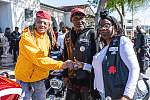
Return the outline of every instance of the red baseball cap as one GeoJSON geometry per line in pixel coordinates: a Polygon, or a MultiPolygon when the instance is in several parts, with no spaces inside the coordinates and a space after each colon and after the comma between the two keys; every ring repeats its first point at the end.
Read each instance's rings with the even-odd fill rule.
{"type": "Polygon", "coordinates": [[[36,13],[36,17],[39,17],[44,18],[50,20],[51,20],[51,14],[46,11],[41,10],[36,13]]]}
{"type": "Polygon", "coordinates": [[[86,15],[83,9],[79,8],[75,8],[71,10],[71,14],[70,18],[71,20],[72,15],[77,12],[79,12],[85,15],[86,15]]]}

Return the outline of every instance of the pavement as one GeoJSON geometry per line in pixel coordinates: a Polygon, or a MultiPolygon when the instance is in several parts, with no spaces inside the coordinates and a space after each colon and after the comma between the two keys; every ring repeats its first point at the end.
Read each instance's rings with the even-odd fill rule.
{"type": "MultiPolygon", "coordinates": [[[[15,64],[11,66],[0,66],[0,73],[5,72],[7,72],[9,75],[10,79],[14,80],[15,81],[16,81],[14,73],[15,65],[15,64]]],[[[148,82],[150,86],[150,67],[149,67],[146,72],[146,76],[149,78],[148,82]]],[[[150,98],[148,99],[149,100],[150,100],[150,98]]]]}
{"type": "Polygon", "coordinates": [[[7,72],[10,78],[11,79],[15,81],[16,81],[14,73],[15,65],[16,64],[9,66],[0,66],[0,73],[7,72]]]}
{"type": "MultiPolygon", "coordinates": [[[[149,78],[148,82],[150,86],[150,67],[149,67],[146,72],[146,76],[149,78]]],[[[150,100],[150,99],[149,98],[149,100],[150,100]]]]}

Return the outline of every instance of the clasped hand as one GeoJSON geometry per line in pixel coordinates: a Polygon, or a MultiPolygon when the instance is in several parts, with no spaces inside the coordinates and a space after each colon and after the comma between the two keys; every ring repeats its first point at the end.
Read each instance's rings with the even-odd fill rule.
{"type": "Polygon", "coordinates": [[[74,58],[74,61],[70,60],[65,61],[63,65],[64,70],[66,68],[68,68],[70,70],[75,69],[76,70],[80,68],[83,68],[84,67],[84,63],[79,61],[74,58]],[[78,66],[74,67],[76,63],[76,65],[78,66]]]}

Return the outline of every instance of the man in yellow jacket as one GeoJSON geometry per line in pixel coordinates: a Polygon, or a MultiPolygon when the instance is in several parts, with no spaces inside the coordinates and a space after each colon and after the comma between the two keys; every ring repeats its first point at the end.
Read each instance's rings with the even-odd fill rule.
{"type": "Polygon", "coordinates": [[[46,91],[44,83],[44,79],[49,76],[49,70],[58,70],[63,68],[64,69],[66,68],[65,63],[64,63],[61,61],[57,61],[49,57],[48,57],[50,45],[50,41],[48,36],[46,32],[48,28],[50,25],[51,18],[51,14],[45,11],[41,11],[43,10],[36,12],[35,27],[36,28],[32,28],[32,33],[30,27],[23,29],[23,31],[19,45],[19,54],[15,69],[15,77],[22,87],[22,93],[21,98],[24,100],[30,100],[31,98],[34,100],[45,100],[46,98],[46,91]]]}

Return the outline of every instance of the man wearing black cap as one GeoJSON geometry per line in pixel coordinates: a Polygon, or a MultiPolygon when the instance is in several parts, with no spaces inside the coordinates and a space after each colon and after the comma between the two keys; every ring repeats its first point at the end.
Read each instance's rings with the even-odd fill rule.
{"type": "Polygon", "coordinates": [[[67,93],[66,100],[88,100],[89,93],[90,77],[90,73],[92,66],[91,64],[93,56],[96,52],[96,34],[92,28],[85,28],[86,16],[86,15],[83,9],[79,8],[74,8],[76,9],[72,9],[70,19],[74,26],[74,28],[66,34],[64,41],[64,52],[63,50],[64,61],[69,60],[73,63],[67,66],[70,66],[64,72],[64,80],[67,87],[67,93]]]}

